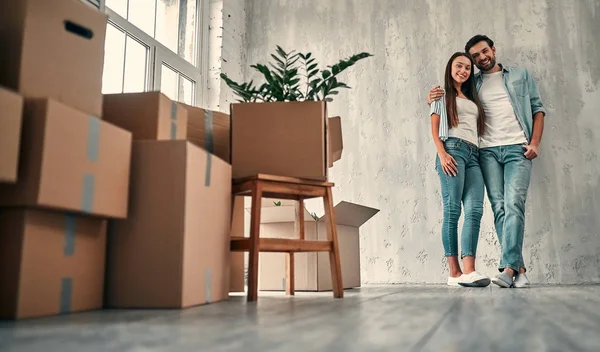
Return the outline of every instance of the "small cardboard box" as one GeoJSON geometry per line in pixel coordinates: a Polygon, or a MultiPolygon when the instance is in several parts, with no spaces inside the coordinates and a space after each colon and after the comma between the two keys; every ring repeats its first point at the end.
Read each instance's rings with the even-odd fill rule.
{"type": "MultiPolygon", "coordinates": [[[[360,266],[359,228],[372,217],[377,214],[379,210],[348,202],[343,201],[334,206],[338,237],[343,285],[345,289],[361,287],[360,266]]],[[[324,252],[317,253],[298,253],[294,254],[295,264],[295,290],[300,291],[325,291],[332,290],[329,254],[324,252]]],[[[280,206],[275,206],[265,198],[266,203],[261,210],[261,217],[260,236],[267,238],[295,238],[294,226],[295,208],[293,202],[283,200],[280,206]]],[[[270,291],[285,290],[286,253],[259,253],[259,290],[270,291]]],[[[305,240],[327,240],[326,217],[318,217],[304,209],[305,229],[305,240]]]]}
{"type": "Polygon", "coordinates": [[[231,105],[232,155],[233,179],[252,176],[260,173],[281,176],[326,180],[328,176],[328,169],[336,159],[341,157],[341,123],[335,123],[336,129],[330,129],[330,120],[327,116],[326,103],[322,101],[298,102],[238,103],[231,105]]]}
{"type": "Polygon", "coordinates": [[[131,132],[133,136],[133,140],[185,140],[187,135],[187,124],[188,114],[186,109],[170,99],[165,94],[155,91],[154,92],[111,94],[104,95],[104,102],[102,119],[131,132]]]}
{"type": "Polygon", "coordinates": [[[77,212],[111,218],[125,218],[127,214],[131,145],[131,133],[59,102],[47,99],[25,99],[22,129],[22,137],[19,166],[19,180],[13,184],[0,184],[0,206],[19,206],[53,208],[59,210],[77,212]]]}
{"type": "Polygon", "coordinates": [[[23,104],[23,98],[19,95],[9,90],[0,87],[0,182],[4,182],[13,183],[17,181],[18,175],[18,165],[20,148],[23,104]]]}
{"type": "Polygon", "coordinates": [[[107,15],[88,6],[77,0],[1,0],[0,8],[0,83],[17,91],[26,98],[52,98],[91,115],[100,116],[102,109],[102,79],[107,15]]]}
{"type": "Polygon", "coordinates": [[[228,114],[201,108],[180,104],[188,111],[187,130],[187,140],[204,149],[229,163],[230,161],[230,118],[228,114]]]}
{"type": "Polygon", "coordinates": [[[228,299],[229,287],[230,230],[231,222],[231,166],[187,141],[137,141],[133,143],[130,210],[128,219],[109,221],[106,306],[114,308],[181,308],[228,299]]]}
{"type": "Polygon", "coordinates": [[[11,208],[0,211],[0,319],[18,319],[56,315],[102,308],[105,267],[106,233],[106,220],[51,211],[11,208]]]}

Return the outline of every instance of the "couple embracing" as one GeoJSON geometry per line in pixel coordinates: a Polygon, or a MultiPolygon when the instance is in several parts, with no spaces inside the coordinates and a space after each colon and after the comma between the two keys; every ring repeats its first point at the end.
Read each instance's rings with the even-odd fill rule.
{"type": "Polygon", "coordinates": [[[431,106],[432,135],[437,149],[436,168],[440,179],[443,204],[442,242],[449,267],[448,286],[485,287],[492,283],[505,288],[521,288],[529,285],[522,253],[525,222],[525,207],[533,160],[537,157],[543,130],[545,111],[535,81],[525,68],[503,66],[496,61],[496,49],[492,40],[485,35],[476,35],[467,42],[464,52],[455,53],[448,62],[445,73],[445,90],[435,86],[429,93],[428,102],[431,106]],[[475,270],[475,259],[483,210],[485,186],[494,216],[495,227],[502,252],[499,264],[499,273],[491,279],[475,270]],[[462,270],[458,258],[458,222],[462,208],[464,208],[464,220],[461,236],[461,248],[462,270]],[[473,66],[481,70],[475,75],[473,66]]]}

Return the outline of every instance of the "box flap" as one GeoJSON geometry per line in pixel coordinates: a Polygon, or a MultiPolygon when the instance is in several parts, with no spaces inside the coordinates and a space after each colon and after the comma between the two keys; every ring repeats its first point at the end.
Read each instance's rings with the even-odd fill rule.
{"type": "Polygon", "coordinates": [[[341,118],[338,116],[336,117],[329,118],[328,142],[329,144],[329,167],[332,167],[335,161],[337,161],[341,159],[343,148],[343,143],[341,123],[341,118]]]}
{"type": "MultiPolygon", "coordinates": [[[[336,222],[339,225],[343,225],[355,227],[360,227],[379,212],[379,209],[372,208],[350,202],[342,201],[334,207],[336,222]]],[[[326,217],[325,215],[318,220],[321,221],[325,221],[326,217]]]]}
{"type": "MultiPolygon", "coordinates": [[[[275,223],[288,222],[294,222],[295,218],[295,205],[288,206],[290,205],[281,206],[269,206],[261,208],[261,224],[275,223]]],[[[304,208],[304,215],[305,221],[314,221],[314,219],[308,211],[304,208]]],[[[251,208],[247,207],[245,210],[249,215],[251,211],[251,208]]]]}

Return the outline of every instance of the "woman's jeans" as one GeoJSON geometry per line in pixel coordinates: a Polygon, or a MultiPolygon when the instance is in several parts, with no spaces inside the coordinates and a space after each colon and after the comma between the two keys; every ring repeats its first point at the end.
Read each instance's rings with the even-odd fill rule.
{"type": "Polygon", "coordinates": [[[440,178],[443,203],[443,215],[442,240],[446,256],[458,256],[458,222],[461,215],[461,201],[464,208],[464,220],[461,238],[461,258],[467,256],[475,256],[476,252],[480,229],[480,225],[483,213],[484,187],[484,182],[479,162],[479,150],[475,145],[457,138],[449,137],[444,144],[446,152],[456,159],[458,172],[456,176],[446,175],[442,169],[439,154],[436,159],[436,169],[440,178]]]}

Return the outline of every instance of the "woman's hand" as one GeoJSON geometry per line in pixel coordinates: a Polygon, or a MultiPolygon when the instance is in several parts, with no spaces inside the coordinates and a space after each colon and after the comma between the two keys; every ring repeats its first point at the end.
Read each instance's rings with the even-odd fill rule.
{"type": "Polygon", "coordinates": [[[447,152],[443,152],[439,154],[440,160],[441,165],[443,170],[446,175],[450,175],[455,176],[458,174],[458,167],[457,169],[458,164],[454,158],[449,154],[447,152]]]}

